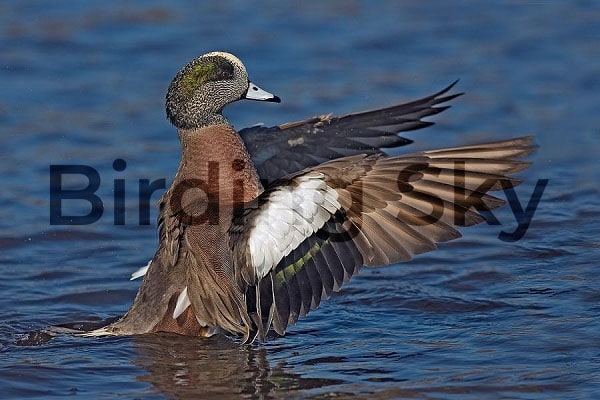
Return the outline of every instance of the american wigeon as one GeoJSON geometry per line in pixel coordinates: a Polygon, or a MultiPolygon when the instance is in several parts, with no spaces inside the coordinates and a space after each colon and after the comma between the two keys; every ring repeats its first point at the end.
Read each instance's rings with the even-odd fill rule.
{"type": "Polygon", "coordinates": [[[506,175],[524,169],[529,163],[518,160],[533,150],[529,136],[492,143],[427,151],[392,157],[383,154],[380,148],[401,146],[412,142],[396,134],[433,124],[421,119],[449,108],[441,105],[461,94],[447,95],[454,84],[435,94],[410,103],[340,117],[322,116],[270,128],[254,127],[237,132],[220,113],[227,104],[243,99],[279,102],[279,98],[251,83],[241,60],[225,52],[212,52],[190,61],[172,80],[166,98],[166,114],[177,129],[183,150],[179,167],[173,183],[160,200],[158,249],[149,265],[130,311],[117,321],[89,334],[94,335],[138,334],[162,331],[205,337],[220,329],[243,336],[246,343],[259,336],[263,341],[270,328],[282,336],[286,329],[336,291],[364,266],[375,267],[409,260],[411,256],[436,249],[436,243],[461,237],[453,226],[468,226],[485,221],[479,211],[494,209],[505,202],[485,193],[516,185],[518,181],[506,175]]]}

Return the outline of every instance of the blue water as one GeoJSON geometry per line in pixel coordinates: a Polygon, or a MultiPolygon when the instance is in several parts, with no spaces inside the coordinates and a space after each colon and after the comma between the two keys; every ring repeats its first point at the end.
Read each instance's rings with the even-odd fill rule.
{"type": "Polygon", "coordinates": [[[596,398],[600,392],[600,127],[600,8],[597,1],[552,2],[519,6],[517,2],[492,3],[335,1],[326,3],[221,1],[212,5],[181,1],[168,6],[158,2],[65,2],[5,1],[0,6],[0,175],[2,179],[0,202],[0,391],[2,398],[239,398],[472,398],[596,398]],[[526,236],[515,243],[498,240],[499,233],[517,228],[510,206],[494,213],[503,225],[484,225],[462,230],[465,237],[401,265],[362,271],[360,275],[281,338],[244,348],[224,335],[204,340],[168,335],[91,339],[62,335],[50,339],[39,332],[52,324],[106,319],[126,312],[140,283],[128,280],[129,274],[150,260],[156,245],[154,208],[150,225],[139,226],[138,179],[172,179],[180,156],[177,135],[164,116],[164,94],[172,77],[189,59],[214,49],[230,51],[243,59],[254,82],[284,99],[282,105],[243,102],[227,107],[226,114],[239,129],[260,122],[271,125],[331,112],[338,114],[384,106],[432,93],[460,77],[457,89],[467,94],[453,102],[453,108],[435,117],[436,126],[405,135],[416,140],[410,151],[532,134],[540,146],[532,167],[518,175],[524,182],[516,191],[524,208],[539,179],[549,180],[526,236]],[[49,166],[55,164],[86,164],[100,171],[104,214],[96,223],[79,226],[49,225],[49,166]],[[113,179],[125,179],[127,194],[126,225],[113,225],[113,179]],[[126,160],[127,168],[119,173],[111,167],[117,157],[126,160]]]}

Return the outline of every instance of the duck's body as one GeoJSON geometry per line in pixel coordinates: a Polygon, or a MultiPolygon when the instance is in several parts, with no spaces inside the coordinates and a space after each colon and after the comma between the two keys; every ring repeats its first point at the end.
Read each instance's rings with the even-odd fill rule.
{"type": "MultiPolygon", "coordinates": [[[[132,308],[124,318],[113,325],[114,331],[130,334],[161,331],[166,331],[189,335],[211,335],[218,326],[232,332],[245,334],[250,321],[244,310],[244,294],[235,282],[234,266],[228,244],[230,239],[228,229],[232,222],[235,205],[252,202],[263,191],[262,186],[240,136],[229,123],[180,131],[183,153],[179,168],[171,187],[165,192],[160,201],[159,228],[160,244],[132,308]],[[195,289],[186,292],[190,301],[198,305],[193,310],[187,306],[177,318],[173,318],[179,296],[189,286],[195,289]]],[[[187,301],[182,297],[181,302],[187,301]]]]}
{"type": "Polygon", "coordinates": [[[91,334],[137,334],[161,331],[197,336],[209,336],[219,329],[244,335],[245,341],[252,341],[258,335],[263,339],[271,327],[280,334],[356,274],[361,266],[381,266],[407,260],[413,255],[434,249],[436,243],[461,236],[452,225],[467,226],[484,220],[477,212],[502,205],[501,201],[484,193],[518,183],[505,175],[525,168],[527,163],[514,160],[531,152],[530,138],[392,157],[382,155],[380,148],[411,143],[396,133],[431,125],[420,118],[441,112],[448,107],[433,107],[458,95],[443,96],[451,87],[424,99],[391,108],[340,117],[321,117],[273,128],[258,128],[237,132],[220,113],[225,104],[243,98],[278,102],[278,98],[250,83],[241,61],[228,53],[209,53],[190,62],[175,76],[167,95],[167,115],[178,130],[183,149],[182,158],[175,179],[160,201],[159,246],[131,308],[120,320],[91,334]]]}

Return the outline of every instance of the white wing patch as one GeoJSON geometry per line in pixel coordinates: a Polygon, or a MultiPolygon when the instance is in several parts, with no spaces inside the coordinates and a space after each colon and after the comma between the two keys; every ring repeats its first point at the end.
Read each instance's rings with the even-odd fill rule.
{"type": "Polygon", "coordinates": [[[270,194],[267,202],[259,212],[249,235],[248,248],[251,258],[251,262],[259,278],[265,277],[274,266],[307,238],[324,226],[331,216],[341,208],[338,198],[338,193],[324,182],[324,174],[315,172],[294,178],[295,185],[282,186],[270,194]]]}
{"type": "Polygon", "coordinates": [[[147,264],[146,266],[140,268],[131,274],[130,280],[134,280],[139,278],[145,275],[147,272],[151,264],[152,260],[150,260],[147,264]]]}
{"type": "Polygon", "coordinates": [[[179,295],[176,304],[175,308],[173,312],[173,318],[175,319],[179,317],[187,308],[191,303],[187,294],[187,286],[186,286],[179,295]]]}

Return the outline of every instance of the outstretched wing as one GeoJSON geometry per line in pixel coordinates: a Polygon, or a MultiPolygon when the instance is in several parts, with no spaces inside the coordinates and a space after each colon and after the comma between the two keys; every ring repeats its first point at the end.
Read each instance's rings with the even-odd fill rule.
{"type": "Polygon", "coordinates": [[[455,226],[468,226],[485,221],[480,213],[503,205],[504,201],[485,193],[513,186],[520,182],[506,175],[526,168],[530,163],[517,160],[533,151],[532,138],[525,137],[506,141],[429,151],[395,157],[381,155],[357,155],[334,160],[279,181],[266,191],[235,220],[230,232],[237,281],[241,288],[245,288],[247,310],[255,325],[255,333],[263,339],[271,326],[281,335],[287,327],[336,291],[363,266],[381,266],[408,260],[413,255],[436,249],[436,243],[461,237],[455,226]]]}
{"type": "Polygon", "coordinates": [[[358,154],[373,154],[380,153],[382,148],[399,147],[413,141],[399,136],[397,133],[419,129],[434,124],[421,119],[445,111],[450,106],[436,106],[454,99],[462,94],[445,95],[456,83],[456,81],[444,89],[434,94],[415,101],[382,109],[351,114],[339,117],[328,115],[316,117],[303,121],[272,127],[253,127],[244,129],[239,132],[247,148],[265,187],[277,179],[333,159],[358,154]]]}

